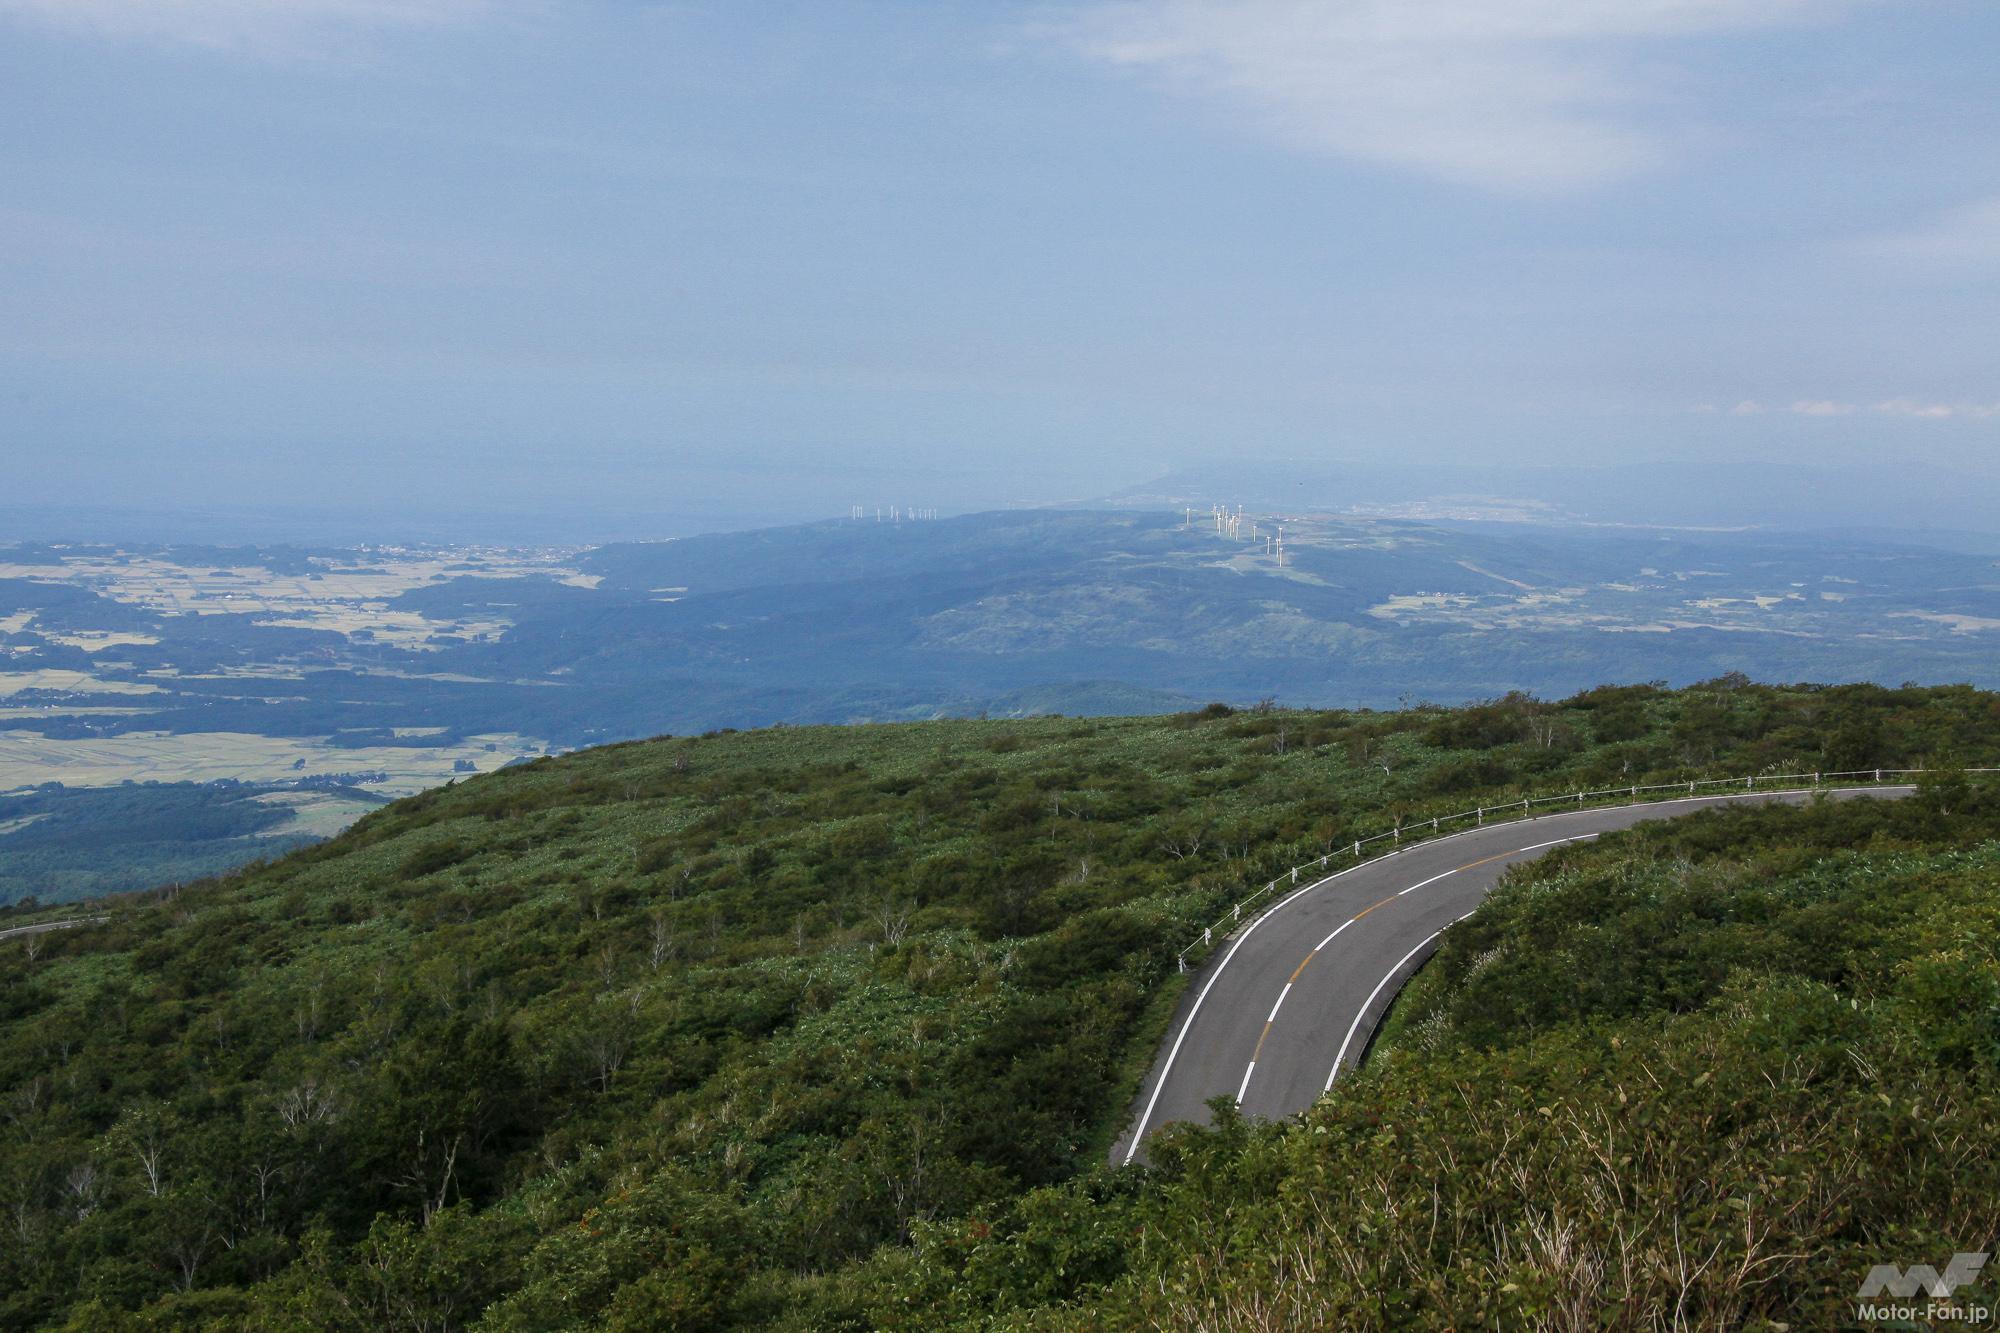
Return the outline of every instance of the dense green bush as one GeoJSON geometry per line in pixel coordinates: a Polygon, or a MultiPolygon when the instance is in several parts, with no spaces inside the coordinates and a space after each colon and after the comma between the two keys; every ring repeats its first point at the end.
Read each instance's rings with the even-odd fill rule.
{"type": "Polygon", "coordinates": [[[885,1326],[1156,1327],[1840,1327],[1852,1321],[1858,1281],[1874,1264],[1992,1248],[2000,1174],[1991,1136],[2000,1098],[2000,799],[1968,789],[1948,816],[1917,801],[1712,812],[1567,849],[1516,871],[1407,990],[1371,1062],[1293,1126],[1246,1125],[1223,1100],[1213,1129],[1177,1128],[1154,1140],[1154,1168],[1047,1186],[977,1216],[920,1230],[915,1255],[883,1252],[872,1266],[868,1318],[885,1326]]]}
{"type": "MultiPolygon", "coordinates": [[[[1499,1191],[1508,1171],[1576,1168],[1538,1114],[1604,1115],[1658,1041],[1672,1061],[1756,1049],[1783,1065],[1812,1017],[1881,1025],[1896,1059],[1961,1100],[1881,1112],[1904,1143],[1981,1113],[1996,1021],[1976,930],[1994,934],[1980,784],[1937,782],[1894,815],[1865,809],[1691,821],[1550,860],[1457,934],[1399,1014],[1394,1056],[1296,1136],[1232,1125],[1169,1150],[1157,1175],[1097,1171],[1181,984],[1172,953],[1250,885],[1396,819],[1412,820],[1533,786],[1816,769],[1874,727],[1885,764],[2000,752],[2000,700],[1969,689],[1772,688],[1727,680],[1680,693],[1631,686],[1556,704],[1513,698],[1454,715],[1203,711],[1174,717],[784,729],[622,745],[511,768],[383,808],[331,843],[224,879],[110,902],[111,923],[0,950],[0,1194],[13,1243],[0,1249],[0,1324],[349,1328],[930,1325],[949,1318],[1252,1322],[1241,1303],[1301,1280],[1249,1264],[1210,1273],[1196,1261],[1310,1222],[1326,1303],[1342,1292],[1343,1228],[1366,1224],[1384,1248],[1360,1268],[1465,1323],[1494,1310],[1469,1294],[1513,1261],[1497,1237],[1540,1222],[1499,1191]],[[1488,1239],[1429,1273],[1408,1230],[1431,1205],[1415,1166],[1382,1177],[1389,1194],[1319,1196],[1322,1141],[1389,1171],[1391,1144],[1433,1120],[1468,1171],[1457,1215],[1488,1239]],[[1894,934],[1931,892],[1972,923],[1953,935],[1894,934]],[[1615,941],[1619,966],[1591,962],[1583,931],[1615,941]],[[1783,1031],[1744,1023],[1782,996],[1783,1031]],[[1551,952],[1514,960],[1517,936],[1551,952]]],[[[1722,1073],[1649,1103],[1684,1136],[1721,1107],[1722,1073]]],[[[1919,1238],[1943,1233],[1965,1191],[1900,1217],[1919,1238]]],[[[1931,1181],[1931,1164],[1868,1161],[1888,1179],[1931,1181]]],[[[1346,1323],[1325,1303],[1299,1307],[1305,1322],[1346,1323]]],[[[1747,1138],[1743,1161],[1789,1176],[1747,1138]]]]}

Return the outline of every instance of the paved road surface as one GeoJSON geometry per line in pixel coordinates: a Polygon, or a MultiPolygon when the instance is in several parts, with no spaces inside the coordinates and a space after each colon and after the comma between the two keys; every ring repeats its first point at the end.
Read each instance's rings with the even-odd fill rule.
{"type": "MultiPolygon", "coordinates": [[[[1474,909],[1510,866],[1536,858],[1555,845],[1724,804],[1808,801],[1812,792],[1777,792],[1696,798],[1544,815],[1431,840],[1325,878],[1290,894],[1218,949],[1187,991],[1140,1094],[1132,1126],[1113,1148],[1112,1162],[1129,1161],[1143,1135],[1173,1121],[1208,1122],[1207,1099],[1232,1094],[1247,1115],[1275,1119],[1301,1112],[1330,1087],[1336,1072],[1354,1066],[1399,986],[1434,950],[1439,933],[1474,909]]],[[[1908,794],[1912,787],[1837,790],[1836,797],[1908,794]]]]}
{"type": "Polygon", "coordinates": [[[108,917],[96,916],[92,917],[41,923],[0,930],[0,940],[33,935],[90,924],[95,924],[107,921],[108,917]]]}

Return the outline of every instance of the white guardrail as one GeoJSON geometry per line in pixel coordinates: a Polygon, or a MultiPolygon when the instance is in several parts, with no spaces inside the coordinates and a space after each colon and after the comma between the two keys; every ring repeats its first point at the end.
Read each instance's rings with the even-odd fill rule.
{"type": "Polygon", "coordinates": [[[1234,905],[1228,914],[1217,919],[1176,956],[1180,971],[1188,970],[1190,954],[1212,946],[1217,938],[1226,939],[1244,919],[1245,910],[1276,891],[1299,883],[1302,871],[1326,871],[1336,859],[1367,860],[1371,845],[1387,842],[1393,849],[1435,836],[1445,829],[1468,820],[1475,828],[1508,811],[1523,812],[1513,822],[1532,817],[1536,806],[1589,807],[1593,802],[1639,804],[1642,793],[1675,792],[1675,797],[1652,797],[1653,802],[1699,795],[1702,788],[1722,788],[1755,791],[1760,783],[1775,786],[1810,783],[1812,788],[1875,786],[1930,772],[1999,773],[1999,768],[1969,768],[1945,770],[1880,768],[1843,772],[1772,774],[1587,790],[1545,797],[1530,797],[1398,825],[1387,832],[1360,839],[1292,868],[1234,905]]]}

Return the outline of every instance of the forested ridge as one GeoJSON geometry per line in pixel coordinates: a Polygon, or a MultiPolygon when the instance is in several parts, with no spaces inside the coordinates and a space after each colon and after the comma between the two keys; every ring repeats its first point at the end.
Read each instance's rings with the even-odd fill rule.
{"type": "MultiPolygon", "coordinates": [[[[267,799],[276,793],[282,801],[296,790],[258,785],[147,782],[107,787],[63,788],[59,783],[0,795],[0,905],[31,899],[46,905],[223,874],[250,861],[272,858],[319,839],[284,827],[294,822],[291,810],[267,799]]],[[[375,805],[383,801],[350,788],[332,788],[345,797],[375,805]]]]}
{"type": "Polygon", "coordinates": [[[1157,718],[967,721],[766,730],[630,743],[527,764],[386,806],[328,844],[180,891],[108,900],[108,924],[6,943],[0,957],[0,1198],[13,1242],[0,1251],[0,1324],[55,1327],[644,1328],[1376,1323],[1398,1308],[1442,1324],[1557,1317],[1566,1299],[1590,1317],[1641,1323],[1660,1300],[1738,1324],[1823,1308],[1863,1253],[1985,1248],[1999,1195],[1989,1146],[2000,1038],[2000,810],[1980,781],[1935,780],[1913,801],[1696,816],[1565,851],[1514,876],[1407,993],[1370,1068],[1293,1130],[1233,1123],[1164,1140],[1148,1172],[1100,1166],[1180,987],[1172,955],[1210,916],[1270,873],[1384,826],[1526,791],[1760,772],[1990,762],[2000,751],[2000,697],[1965,688],[1763,687],[1733,677],[1675,692],[1646,686],[1393,713],[1212,709],[1157,718]],[[1671,1263],[1674,1245],[1715,1249],[1696,1284],[1671,1263]]]}

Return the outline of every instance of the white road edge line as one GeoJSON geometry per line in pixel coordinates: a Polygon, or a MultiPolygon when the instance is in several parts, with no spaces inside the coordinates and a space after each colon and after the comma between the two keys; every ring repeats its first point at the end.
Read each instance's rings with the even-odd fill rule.
{"type": "MultiPolygon", "coordinates": [[[[1174,1042],[1156,1085],[1138,1124],[1124,1160],[1128,1164],[1132,1161],[1143,1138],[1144,1131],[1166,1082],[1183,1041],[1208,994],[1236,952],[1255,929],[1277,914],[1280,909],[1303,894],[1354,871],[1386,861],[1387,856],[1370,862],[1364,862],[1296,890],[1275,904],[1255,920],[1238,936],[1223,960],[1202,990],[1174,1042]]],[[[1598,836],[1594,833],[1537,844],[1530,848],[1515,849],[1521,851],[1532,850],[1562,842],[1598,836]]],[[[1354,923],[1359,918],[1351,918],[1326,937],[1316,949],[1322,948],[1343,930],[1354,923]]],[[[1236,1100],[1241,1105],[1243,1090],[1247,1088],[1250,1074],[1247,1069],[1242,1083],[1236,1100]]],[[[1282,991],[1266,1022],[1274,1021],[1278,1007],[1285,995],[1282,991]]],[[[1465,867],[1461,867],[1424,882],[1429,883],[1455,873],[1465,867]]],[[[1285,991],[1290,990],[1290,983],[1286,983],[1285,991]]],[[[1254,1059],[1249,1068],[1254,1069],[1254,1059]]]]}
{"type": "Polygon", "coordinates": [[[1367,1012],[1382,990],[1404,965],[1422,949],[1452,926],[1473,914],[1468,912],[1425,938],[1404,955],[1377,984],[1357,1013],[1337,1054],[1323,1091],[1330,1091],[1341,1064],[1367,1012]]]}
{"type": "MultiPolygon", "coordinates": [[[[1596,832],[1552,840],[1527,846],[1498,854],[1488,860],[1496,860],[1502,858],[1569,842],[1597,837],[1596,832]]],[[[1397,896],[1402,896],[1433,883],[1484,863],[1477,862],[1470,866],[1463,866],[1448,870],[1397,892],[1397,896]]]]}
{"type": "Polygon", "coordinates": [[[1285,905],[1301,895],[1328,882],[1373,863],[1363,862],[1296,890],[1268,909],[1239,934],[1202,989],[1176,1037],[1151,1095],[1134,1131],[1131,1144],[1123,1160],[1126,1165],[1133,1160],[1183,1042],[1203,1004],[1236,952],[1257,928],[1272,918],[1285,905]]]}
{"type": "MultiPolygon", "coordinates": [[[[1548,847],[1565,844],[1572,842],[1593,839],[1601,835],[1595,833],[1587,833],[1548,841],[1523,847],[1507,853],[1502,853],[1486,862],[1477,862],[1470,866],[1461,866],[1434,876],[1398,892],[1397,896],[1401,896],[1415,890],[1475,867],[1506,856],[1515,855],[1548,847]]],[[[1267,1019],[1267,1024],[1274,1022],[1279,1009],[1294,983],[1288,981],[1281,991],[1267,1019]]],[[[1316,947],[1313,952],[1317,953],[1338,934],[1357,921],[1360,917],[1353,917],[1346,921],[1316,947]]],[[[1343,1043],[1342,1052],[1344,1052],[1347,1044],[1343,1043]]],[[[1436,938],[1434,934],[1428,938],[1436,938]]],[[[1375,997],[1371,994],[1370,1001],[1375,997]]],[[[1466,919],[1462,917],[1457,920],[1466,919]]],[[[1350,1040],[1352,1035],[1350,1030],[1350,1040]]]]}
{"type": "MultiPolygon", "coordinates": [[[[1371,993],[1359,1011],[1344,1040],[1337,1055],[1325,1087],[1330,1090],[1336,1074],[1363,1018],[1374,1001],[1387,983],[1405,963],[1426,945],[1436,938],[1452,925],[1469,917],[1472,913],[1468,912],[1426,938],[1417,945],[1396,964],[1371,993]]],[[[1491,859],[1496,860],[1504,857],[1577,841],[1593,839],[1601,835],[1594,833],[1587,833],[1548,841],[1519,848],[1512,852],[1502,853],[1491,859]]],[[[1399,892],[1398,896],[1461,872],[1472,867],[1458,867],[1428,879],[1399,892]]],[[[1288,983],[1286,990],[1290,988],[1288,983]]],[[[1276,1011],[1274,1006],[1273,1015],[1276,1011]]]]}
{"type": "Polygon", "coordinates": [[[1255,1068],[1256,1063],[1254,1060],[1249,1063],[1235,1098],[1236,1102],[1240,1106],[1244,1098],[1250,1080],[1255,1068]]]}
{"type": "MultiPolygon", "coordinates": [[[[1543,818],[1551,818],[1630,807],[1602,806],[1578,811],[1558,810],[1542,816],[1532,815],[1415,842],[1411,846],[1366,860],[1295,890],[1259,915],[1238,937],[1210,977],[1177,1034],[1146,1107],[1135,1127],[1123,1164],[1131,1164],[1144,1137],[1144,1133],[1186,1035],[1208,994],[1244,940],[1286,905],[1303,894],[1352,873],[1382,864],[1409,851],[1434,847],[1450,841],[1543,818]]],[[[1722,802],[1761,798],[1766,800],[1789,795],[1813,795],[1819,788],[1801,788],[1777,791],[1738,794],[1724,793],[1636,803],[1641,805],[1658,806],[1698,802],[1722,802]]],[[[1914,790],[1913,784],[1889,784],[1880,787],[1842,789],[1864,791],[1914,790]]]]}

